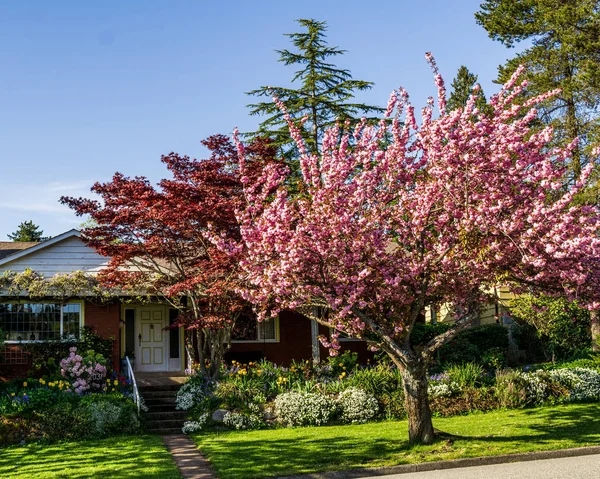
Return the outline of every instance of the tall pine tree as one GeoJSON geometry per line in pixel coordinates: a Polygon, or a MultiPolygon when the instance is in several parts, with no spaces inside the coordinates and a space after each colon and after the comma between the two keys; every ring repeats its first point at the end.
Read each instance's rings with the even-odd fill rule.
{"type": "Polygon", "coordinates": [[[600,105],[600,2],[596,0],[487,0],[475,15],[477,22],[485,28],[491,38],[511,47],[520,42],[531,42],[530,46],[499,68],[498,82],[504,83],[521,63],[528,67],[528,78],[527,95],[534,96],[546,91],[561,88],[561,93],[546,103],[540,111],[544,122],[554,127],[557,143],[565,143],[576,137],[580,138],[580,144],[573,154],[570,181],[578,178],[583,166],[594,159],[592,153],[593,147],[600,139],[600,127],[598,109],[600,105]]]}
{"type": "MultiPolygon", "coordinates": [[[[469,71],[467,67],[463,65],[459,69],[456,76],[451,84],[452,90],[447,103],[447,110],[450,111],[460,107],[464,107],[472,94],[473,94],[478,77],[469,71]]],[[[476,106],[481,110],[485,109],[486,103],[486,99],[482,89],[479,89],[476,95],[476,106]]]]}
{"type": "Polygon", "coordinates": [[[270,137],[288,159],[296,157],[296,151],[283,115],[271,98],[274,94],[283,102],[293,119],[299,122],[303,117],[308,117],[301,129],[307,147],[311,153],[318,153],[324,130],[339,121],[350,120],[351,124],[363,116],[382,113],[384,109],[354,101],[355,92],[371,89],[374,83],[360,80],[354,80],[349,70],[339,68],[331,62],[332,58],[342,55],[346,51],[328,45],[325,33],[327,29],[326,23],[312,19],[300,19],[296,21],[307,31],[287,34],[296,50],[276,50],[280,57],[279,61],[287,66],[299,66],[291,81],[297,88],[267,86],[248,92],[249,95],[268,98],[258,103],[248,105],[251,115],[267,116],[260,124],[259,130],[246,135],[251,137],[262,136],[270,137]]]}
{"type": "Polygon", "coordinates": [[[43,236],[43,231],[38,228],[40,227],[36,225],[31,221],[25,221],[20,224],[15,232],[7,235],[10,240],[14,242],[39,242],[47,240],[49,238],[43,236]]]}

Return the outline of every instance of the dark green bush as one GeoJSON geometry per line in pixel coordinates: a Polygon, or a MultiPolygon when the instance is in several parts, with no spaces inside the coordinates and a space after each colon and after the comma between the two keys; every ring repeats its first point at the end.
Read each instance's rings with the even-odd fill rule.
{"type": "Polygon", "coordinates": [[[84,409],[75,404],[67,403],[56,405],[43,411],[35,412],[34,420],[39,426],[43,439],[51,442],[63,440],[76,440],[91,437],[91,425],[89,416],[84,409]]]}
{"type": "Polygon", "coordinates": [[[510,310],[519,325],[516,332],[515,337],[520,349],[527,351],[529,361],[546,360],[561,360],[573,358],[588,352],[591,347],[590,318],[589,311],[579,307],[577,303],[568,301],[562,298],[536,297],[529,295],[523,295],[514,300],[510,310]]]}
{"type": "Polygon", "coordinates": [[[77,340],[71,338],[52,341],[36,342],[24,344],[22,348],[31,355],[32,365],[29,375],[33,377],[51,376],[60,374],[60,361],[69,355],[69,349],[72,347],[77,347],[78,351],[86,352],[91,350],[105,358],[112,358],[113,340],[104,338],[93,332],[90,328],[84,327],[80,332],[80,338],[77,340]]]}
{"type": "Polygon", "coordinates": [[[459,364],[471,362],[475,362],[482,363],[485,356],[489,362],[489,352],[493,352],[496,356],[496,361],[502,361],[498,356],[499,351],[506,351],[508,347],[508,329],[504,326],[493,324],[468,328],[460,333],[450,342],[440,348],[439,359],[441,363],[459,364]]]}
{"type": "Polygon", "coordinates": [[[449,329],[451,325],[447,323],[438,323],[434,324],[430,323],[416,323],[413,327],[410,338],[411,345],[413,346],[426,344],[429,341],[438,335],[443,333],[449,329]]]}

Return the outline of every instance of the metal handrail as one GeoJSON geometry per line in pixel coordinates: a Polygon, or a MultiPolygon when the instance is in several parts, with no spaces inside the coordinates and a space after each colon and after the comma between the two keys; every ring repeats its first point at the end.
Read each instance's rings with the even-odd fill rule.
{"type": "Polygon", "coordinates": [[[134,373],[128,356],[125,357],[128,371],[128,375],[132,382],[133,388],[133,396],[134,402],[137,406],[138,416],[140,412],[140,397],[134,373]]]}

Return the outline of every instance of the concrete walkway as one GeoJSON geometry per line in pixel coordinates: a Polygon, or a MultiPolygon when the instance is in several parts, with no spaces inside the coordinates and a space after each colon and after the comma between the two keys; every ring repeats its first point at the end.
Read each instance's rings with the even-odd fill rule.
{"type": "Polygon", "coordinates": [[[575,457],[569,457],[522,462],[489,465],[411,473],[397,474],[382,476],[372,476],[365,479],[383,478],[388,479],[512,479],[597,479],[600,475],[600,454],[575,457]]]}
{"type": "Polygon", "coordinates": [[[193,441],[184,435],[167,435],[162,437],[167,448],[172,455],[178,468],[184,479],[217,479],[207,460],[203,457],[193,441]]]}

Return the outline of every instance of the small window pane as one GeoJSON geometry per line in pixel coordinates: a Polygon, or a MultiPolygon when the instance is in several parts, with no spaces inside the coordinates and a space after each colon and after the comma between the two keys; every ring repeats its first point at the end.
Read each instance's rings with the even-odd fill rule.
{"type": "Polygon", "coordinates": [[[259,330],[260,334],[259,340],[276,340],[275,333],[275,318],[268,318],[270,319],[263,320],[260,324],[259,330]]]}
{"type": "Polygon", "coordinates": [[[80,330],[81,304],[68,304],[63,307],[63,336],[71,338],[78,338],[80,330]]]}

